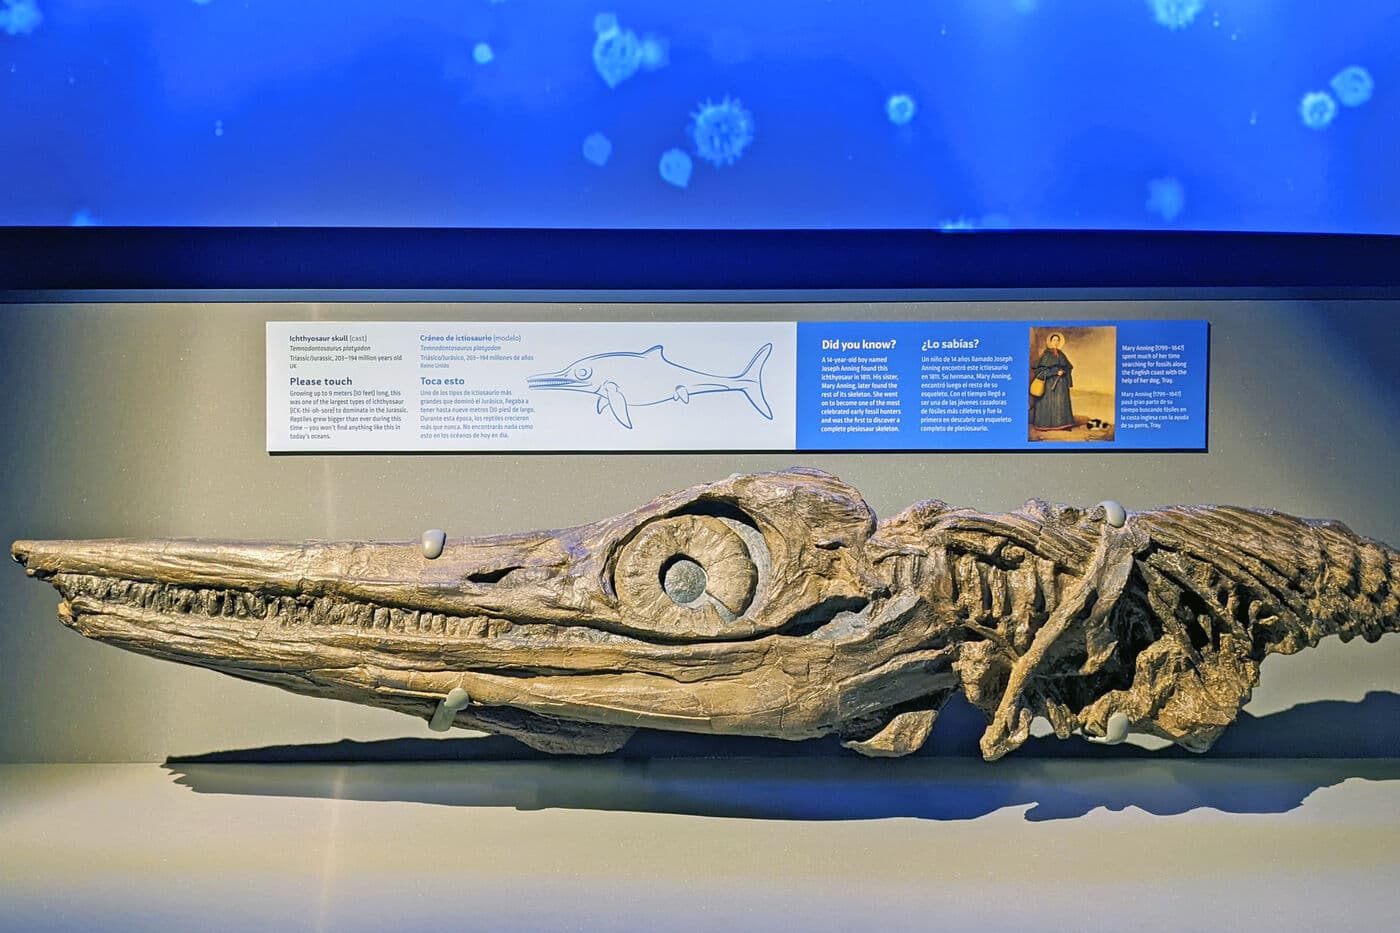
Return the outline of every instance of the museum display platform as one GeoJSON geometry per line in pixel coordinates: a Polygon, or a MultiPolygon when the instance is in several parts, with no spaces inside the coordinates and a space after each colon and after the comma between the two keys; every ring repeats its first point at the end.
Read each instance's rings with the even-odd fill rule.
{"type": "Polygon", "coordinates": [[[1005,760],[995,764],[946,758],[869,761],[853,757],[816,759],[497,760],[402,763],[0,765],[0,928],[11,930],[336,930],[437,929],[486,930],[927,929],[1048,930],[1372,930],[1388,928],[1400,906],[1400,761],[1375,759],[1005,760]]]}

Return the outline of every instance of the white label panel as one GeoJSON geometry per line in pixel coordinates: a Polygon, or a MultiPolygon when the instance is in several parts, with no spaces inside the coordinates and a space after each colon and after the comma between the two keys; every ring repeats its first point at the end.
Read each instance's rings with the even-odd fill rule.
{"type": "Polygon", "coordinates": [[[792,450],[796,440],[796,324],[789,322],[686,323],[268,322],[267,327],[267,449],[272,452],[457,451],[792,450]]]}

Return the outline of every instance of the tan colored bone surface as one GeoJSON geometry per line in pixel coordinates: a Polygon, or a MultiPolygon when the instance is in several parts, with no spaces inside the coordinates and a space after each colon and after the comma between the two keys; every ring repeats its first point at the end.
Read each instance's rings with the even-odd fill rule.
{"type": "Polygon", "coordinates": [[[1045,716],[1059,735],[1106,735],[1109,718],[1192,749],[1206,749],[1247,702],[1264,656],[1299,651],[1329,634],[1372,641],[1400,627],[1400,554],[1332,522],[1313,522],[1269,511],[1207,506],[1131,512],[1119,528],[1102,508],[1052,507],[1034,500],[1015,513],[987,514],[923,501],[880,525],[857,492],[825,473],[795,470],[731,478],[668,495],[623,515],[570,529],[447,542],[440,557],[425,558],[420,542],[260,544],[207,541],[18,541],[14,558],[61,592],[60,619],[82,634],[148,655],[199,665],[310,695],[348,700],[508,735],[550,752],[599,753],[618,748],[636,727],[798,739],[834,734],[863,755],[906,755],[924,743],[944,702],[959,689],[988,719],[983,755],[997,759],[1026,741],[1033,717],[1045,716]],[[467,692],[466,707],[438,709],[454,689],[467,692]]]}

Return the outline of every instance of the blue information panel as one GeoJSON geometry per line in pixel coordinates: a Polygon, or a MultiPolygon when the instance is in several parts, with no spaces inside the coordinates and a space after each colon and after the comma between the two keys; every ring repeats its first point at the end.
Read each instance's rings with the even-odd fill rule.
{"type": "Polygon", "coordinates": [[[1207,321],[1158,321],[801,323],[797,327],[797,450],[1205,449],[1209,326],[1207,321]]]}
{"type": "Polygon", "coordinates": [[[289,322],[267,324],[267,439],[269,451],[489,451],[964,450],[1204,449],[1206,443],[1208,323],[1201,321],[799,323],[787,322],[289,322]]]}

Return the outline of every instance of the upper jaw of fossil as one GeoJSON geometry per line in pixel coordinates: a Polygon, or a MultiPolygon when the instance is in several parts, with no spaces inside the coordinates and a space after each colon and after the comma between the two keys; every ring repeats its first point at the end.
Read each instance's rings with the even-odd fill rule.
{"type": "MultiPolygon", "coordinates": [[[[874,567],[874,517],[854,490],[821,473],[790,473],[733,478],[666,496],[622,516],[560,531],[450,540],[439,558],[426,559],[418,543],[253,544],[190,540],[16,541],[13,558],[61,591],[61,620],[84,635],[149,655],[202,666],[312,695],[340,698],[427,716],[452,688],[462,687],[473,701],[456,722],[533,738],[541,728],[558,739],[561,719],[570,738],[616,744],[634,726],[789,736],[824,734],[845,718],[952,684],[951,655],[936,665],[920,654],[899,662],[905,639],[873,639],[870,627],[887,615],[893,587],[874,567]],[[862,688],[889,661],[877,689],[862,688]]],[[[907,598],[892,608],[907,614],[907,598]]]]}
{"type": "Polygon", "coordinates": [[[307,694],[348,700],[508,735],[550,751],[599,752],[617,748],[636,726],[796,739],[834,733],[865,755],[903,755],[922,745],[942,704],[957,690],[988,717],[982,753],[997,758],[1027,741],[1031,719],[1043,715],[1062,738],[1074,733],[1118,739],[1131,728],[1201,751],[1233,720],[1254,686],[1265,655],[1297,651],[1330,634],[1374,640],[1400,626],[1400,554],[1334,523],[1308,521],[1269,511],[1207,506],[1124,513],[1120,507],[1054,508],[1033,500],[1016,513],[986,514],[923,501],[879,525],[855,489],[826,474],[798,470],[731,478],[665,496],[617,517],[565,530],[450,541],[434,560],[416,543],[247,544],[204,541],[19,541],[13,557],[61,591],[60,618],[83,634],[145,654],[199,665],[307,694]]]}

